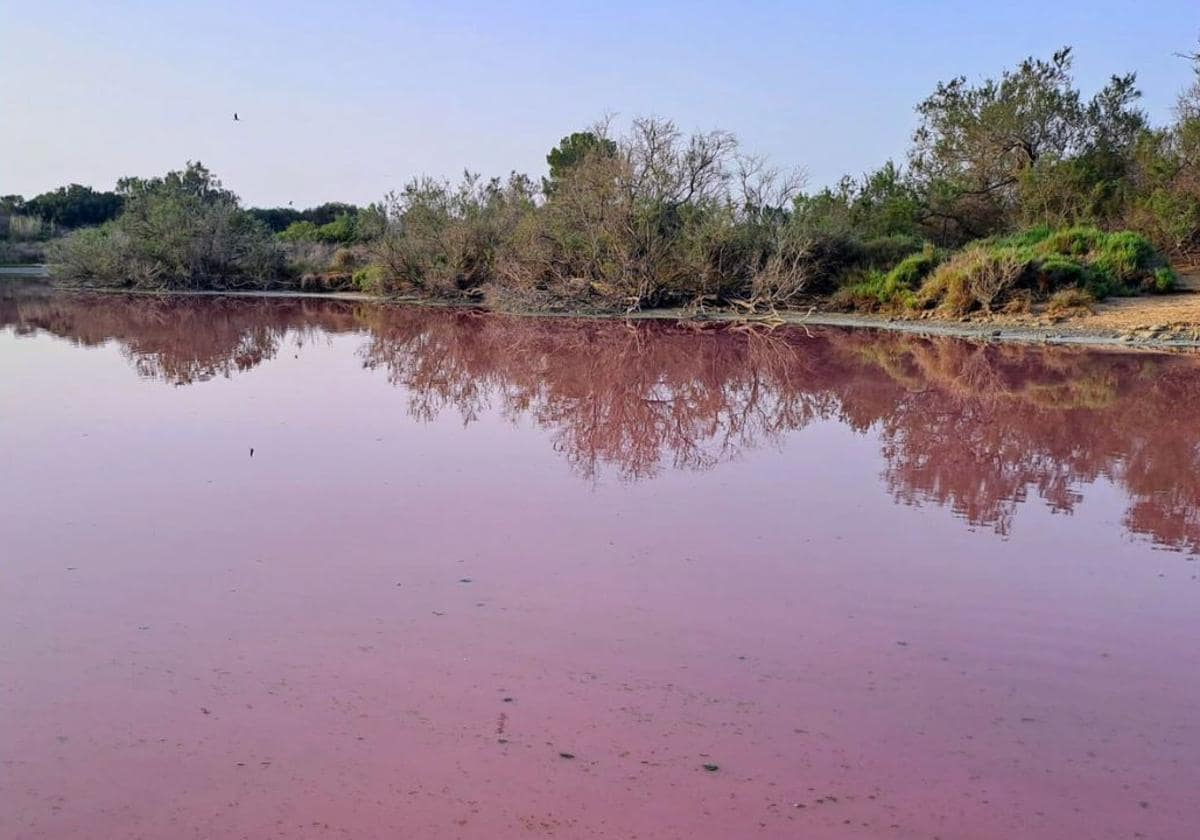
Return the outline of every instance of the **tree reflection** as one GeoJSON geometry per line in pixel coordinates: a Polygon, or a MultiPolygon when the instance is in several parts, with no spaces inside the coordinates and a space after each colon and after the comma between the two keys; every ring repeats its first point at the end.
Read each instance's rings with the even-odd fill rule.
{"type": "Polygon", "coordinates": [[[1008,534],[1021,504],[1036,496],[1056,512],[1073,512],[1087,486],[1103,478],[1123,489],[1129,500],[1124,526],[1167,547],[1200,552],[1200,425],[1191,421],[1200,403],[1200,358],[1009,345],[858,331],[761,330],[676,324],[535,318],[321,300],[54,295],[0,297],[0,323],[18,332],[44,331],[87,346],[115,341],[140,375],[182,385],[245,371],[274,357],[289,342],[302,343],[335,333],[360,333],[362,363],[406,391],[412,417],[429,421],[453,410],[466,424],[492,410],[513,420],[530,419],[549,432],[554,446],[579,474],[590,479],[608,468],[627,480],[649,479],[664,469],[705,470],[758,446],[781,445],[787,434],[823,417],[879,436],[886,488],[899,503],[943,505],[971,524],[1008,534]]]}

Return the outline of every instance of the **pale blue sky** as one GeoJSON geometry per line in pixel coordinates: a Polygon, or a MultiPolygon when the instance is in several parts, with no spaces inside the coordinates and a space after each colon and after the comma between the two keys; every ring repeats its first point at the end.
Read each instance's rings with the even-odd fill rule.
{"type": "Polygon", "coordinates": [[[902,156],[915,123],[913,106],[943,78],[994,74],[1029,54],[1048,55],[1061,44],[1076,47],[1076,77],[1089,93],[1114,72],[1137,71],[1151,117],[1164,121],[1191,71],[1174,53],[1194,47],[1200,34],[1200,4],[1194,0],[1054,0],[999,2],[702,2],[390,2],[88,2],[12,0],[0,5],[0,192],[30,195],[73,180],[107,189],[123,174],[153,175],[199,158],[249,203],[309,205],[327,200],[371,201],[415,174],[455,175],[466,167],[489,174],[544,171],[544,155],[558,138],[608,112],[671,116],[685,129],[722,127],[781,165],[805,167],[815,187],[902,156]]]}

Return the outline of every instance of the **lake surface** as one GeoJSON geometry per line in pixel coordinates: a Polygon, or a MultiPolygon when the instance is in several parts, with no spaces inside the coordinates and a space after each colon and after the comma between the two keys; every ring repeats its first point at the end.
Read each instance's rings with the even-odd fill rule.
{"type": "Polygon", "coordinates": [[[752,329],[540,319],[314,300],[33,295],[0,299],[0,838],[69,838],[1193,838],[1200,821],[1200,357],[993,345],[861,331],[752,329]]]}

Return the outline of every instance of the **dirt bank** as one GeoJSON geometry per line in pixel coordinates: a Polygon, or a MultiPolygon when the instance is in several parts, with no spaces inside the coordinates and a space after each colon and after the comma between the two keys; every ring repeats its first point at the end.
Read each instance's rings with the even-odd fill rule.
{"type": "Polygon", "coordinates": [[[804,322],[851,326],[868,326],[934,334],[1055,343],[1151,346],[1169,348],[1200,348],[1200,270],[1181,274],[1178,291],[1171,294],[1109,299],[1094,305],[1091,312],[1080,310],[1066,316],[1050,316],[1038,313],[1014,315],[976,316],[961,320],[892,318],[881,316],[813,312],[804,322]]]}

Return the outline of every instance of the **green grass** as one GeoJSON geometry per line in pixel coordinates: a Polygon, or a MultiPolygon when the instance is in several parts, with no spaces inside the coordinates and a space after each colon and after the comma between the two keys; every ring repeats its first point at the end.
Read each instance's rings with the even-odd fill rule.
{"type": "Polygon", "coordinates": [[[963,314],[978,309],[988,311],[1011,302],[1019,295],[1031,300],[1044,300],[1064,289],[1079,289],[1097,300],[1114,295],[1131,295],[1140,292],[1171,292],[1178,279],[1165,260],[1144,236],[1130,231],[1107,232],[1093,227],[1081,226],[1054,230],[1043,226],[1004,236],[975,241],[940,264],[927,278],[916,292],[915,301],[918,307],[939,308],[951,314],[963,314]]]}
{"type": "Polygon", "coordinates": [[[915,292],[921,283],[937,266],[942,258],[941,252],[929,245],[925,245],[921,251],[909,255],[901,260],[889,271],[869,270],[858,279],[843,286],[835,295],[835,303],[845,308],[866,309],[911,308],[915,301],[915,292]]]}

